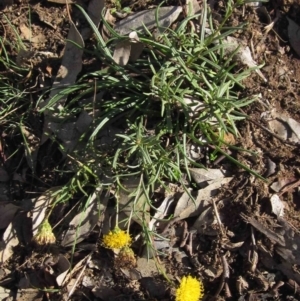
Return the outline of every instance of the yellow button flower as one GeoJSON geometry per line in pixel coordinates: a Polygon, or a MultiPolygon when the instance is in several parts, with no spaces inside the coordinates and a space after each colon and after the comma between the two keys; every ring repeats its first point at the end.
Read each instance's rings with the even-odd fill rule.
{"type": "Polygon", "coordinates": [[[176,291],[176,301],[198,301],[202,299],[204,294],[204,288],[202,282],[190,276],[184,276],[181,281],[179,288],[176,291]]]}
{"type": "Polygon", "coordinates": [[[120,249],[131,244],[131,239],[130,235],[126,232],[116,227],[115,229],[111,231],[107,234],[103,236],[103,244],[106,248],[113,249],[120,249]]]}

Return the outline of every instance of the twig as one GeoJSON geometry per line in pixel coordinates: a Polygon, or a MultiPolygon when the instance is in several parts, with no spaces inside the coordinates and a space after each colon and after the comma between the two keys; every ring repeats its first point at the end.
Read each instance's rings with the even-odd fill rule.
{"type": "Polygon", "coordinates": [[[300,184],[300,180],[297,180],[297,181],[286,187],[279,193],[277,194],[279,197],[283,195],[285,193],[291,190],[292,189],[293,189],[299,186],[300,184]]]}
{"type": "MultiPolygon", "coordinates": [[[[227,282],[229,278],[230,274],[229,270],[229,266],[226,259],[225,255],[221,255],[221,259],[223,267],[223,272],[222,276],[218,289],[215,294],[211,300],[212,301],[216,300],[219,295],[221,292],[224,286],[227,282]]],[[[227,293],[231,295],[228,285],[226,287],[226,295],[227,293]]]]}
{"type": "Polygon", "coordinates": [[[189,237],[188,226],[186,221],[183,221],[183,231],[181,240],[180,247],[181,247],[185,246],[188,238],[189,237]]]}
{"type": "Polygon", "coordinates": [[[67,301],[68,300],[69,300],[72,294],[73,294],[76,287],[84,272],[87,266],[91,259],[92,253],[94,252],[92,252],[87,256],[86,261],[86,262],[81,271],[75,282],[68,295],[67,301]]]}
{"type": "Polygon", "coordinates": [[[278,297],[279,296],[278,289],[285,284],[283,281],[278,281],[271,289],[271,290],[273,293],[275,297],[278,297]]]}
{"type": "Polygon", "coordinates": [[[192,245],[193,241],[193,237],[194,231],[190,231],[192,232],[189,232],[187,236],[188,236],[188,244],[185,244],[185,248],[186,250],[189,254],[192,259],[193,257],[193,249],[192,245]]]}
{"type": "Polygon", "coordinates": [[[76,1],[68,0],[48,0],[48,2],[50,2],[60,4],[67,4],[68,5],[69,4],[76,3],[76,1]]]}
{"type": "Polygon", "coordinates": [[[247,120],[251,122],[267,132],[267,133],[271,135],[282,142],[282,143],[294,146],[300,146],[300,144],[299,142],[295,142],[286,140],[278,135],[274,133],[265,127],[260,124],[249,117],[247,117],[247,120]]]}
{"type": "Polygon", "coordinates": [[[255,271],[257,266],[258,260],[258,254],[256,250],[257,249],[254,234],[253,226],[251,224],[251,238],[253,247],[252,252],[250,251],[252,254],[249,253],[249,257],[248,260],[251,264],[250,270],[253,274],[255,271]]]}
{"type": "MultiPolygon", "coordinates": [[[[225,155],[221,155],[220,157],[216,159],[213,163],[214,166],[218,165],[220,163],[222,163],[220,162],[226,158],[226,156],[225,155]]],[[[229,157],[232,153],[229,149],[227,150],[227,154],[229,157]]]]}
{"type": "Polygon", "coordinates": [[[165,226],[162,232],[161,233],[162,236],[164,234],[167,233],[168,229],[174,224],[181,219],[179,218],[181,217],[176,217],[174,218],[169,221],[168,222],[165,226]]]}
{"type": "Polygon", "coordinates": [[[225,235],[222,222],[221,223],[220,215],[219,215],[217,207],[214,199],[212,199],[212,201],[214,209],[216,215],[217,221],[219,225],[222,235],[223,236],[225,235]]]}

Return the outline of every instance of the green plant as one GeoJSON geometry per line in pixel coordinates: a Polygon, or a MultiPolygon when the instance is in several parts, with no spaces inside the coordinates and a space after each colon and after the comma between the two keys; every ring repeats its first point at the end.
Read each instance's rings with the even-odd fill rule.
{"type": "MultiPolygon", "coordinates": [[[[0,125],[6,124],[10,123],[10,126],[15,126],[18,122],[20,118],[20,113],[26,112],[24,107],[28,108],[28,104],[26,101],[28,98],[28,93],[25,88],[26,86],[26,75],[29,76],[29,69],[19,66],[12,57],[10,53],[18,54],[23,51],[18,47],[22,47],[22,44],[19,43],[19,37],[16,32],[17,37],[16,39],[16,43],[7,40],[5,36],[0,37],[0,99],[1,103],[0,120],[0,125]]],[[[9,25],[14,28],[11,24],[9,25]]]]}
{"type": "MultiPolygon", "coordinates": [[[[249,74],[251,70],[236,72],[235,65],[232,59],[235,53],[226,52],[227,45],[223,42],[224,38],[243,27],[225,28],[226,22],[241,1],[227,1],[223,22],[219,26],[214,26],[211,12],[204,2],[203,14],[185,18],[175,29],[165,28],[157,37],[147,30],[139,34],[140,41],[144,44],[145,49],[139,60],[126,66],[119,66],[114,62],[112,52],[113,42],[129,39],[119,35],[103,20],[112,37],[106,44],[91,20],[82,8],[78,6],[90,24],[96,36],[98,44],[94,54],[100,57],[105,67],[92,73],[84,75],[76,84],[60,91],[40,112],[53,108],[58,101],[66,95],[72,95],[67,104],[57,115],[71,116],[78,113],[78,100],[87,95],[105,91],[105,96],[96,108],[88,105],[82,109],[90,111],[97,109],[98,113],[93,122],[93,128],[83,136],[87,145],[82,149],[75,149],[72,155],[88,169],[95,171],[100,183],[108,174],[110,179],[108,186],[114,186],[116,192],[124,188],[122,182],[125,177],[137,177],[139,182],[130,194],[130,199],[135,205],[143,193],[145,206],[138,208],[154,208],[151,198],[157,184],[164,185],[166,181],[183,183],[182,178],[191,166],[202,166],[201,162],[193,160],[187,152],[187,147],[191,142],[202,148],[212,144],[215,151],[210,155],[214,159],[217,152],[259,177],[255,172],[245,166],[226,153],[222,147],[231,147],[223,141],[224,134],[231,133],[237,136],[238,132],[236,122],[247,117],[239,110],[255,100],[255,98],[240,98],[240,91],[243,87],[242,82],[249,74]],[[114,135],[114,143],[108,146],[106,151],[100,150],[97,144],[102,133],[112,127],[118,128],[119,133],[114,135]],[[200,17],[200,30],[194,25],[200,17]]],[[[141,218],[141,224],[146,242],[151,246],[153,236],[158,234],[149,229],[145,219],[141,218]]],[[[130,220],[135,212],[128,216],[130,220]]]]}

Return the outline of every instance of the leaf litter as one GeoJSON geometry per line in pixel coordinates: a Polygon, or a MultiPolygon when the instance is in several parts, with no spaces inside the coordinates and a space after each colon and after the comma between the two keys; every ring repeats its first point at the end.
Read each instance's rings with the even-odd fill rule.
{"type": "MultiPolygon", "coordinates": [[[[225,300],[231,293],[241,300],[248,298],[264,299],[277,297],[284,292],[280,288],[281,281],[286,289],[292,288],[288,296],[299,293],[295,287],[300,284],[299,273],[293,268],[298,265],[299,225],[297,221],[298,211],[295,204],[298,196],[295,186],[289,186],[290,190],[281,190],[286,184],[279,184],[276,195],[269,193],[269,184],[285,179],[289,179],[285,183],[297,183],[299,163],[297,159],[290,163],[297,154],[297,150],[290,151],[285,144],[279,144],[275,136],[246,124],[247,132],[242,130],[239,143],[244,146],[248,140],[259,153],[247,158],[245,164],[262,171],[267,154],[278,164],[267,187],[255,180],[247,177],[239,171],[231,171],[229,167],[202,169],[191,169],[189,173],[197,186],[183,192],[175,192],[157,197],[157,211],[152,215],[151,208],[142,193],[134,196],[140,181],[125,182],[125,190],[102,199],[100,204],[95,196],[86,202],[86,211],[84,216],[80,213],[74,215],[60,243],[67,250],[76,243],[91,239],[95,243],[94,231],[100,222],[107,224],[111,222],[108,214],[104,220],[104,212],[117,195],[125,216],[130,216],[131,209],[129,199],[134,197],[136,201],[132,225],[136,230],[143,226],[143,221],[164,238],[164,249],[169,249],[169,255],[160,257],[161,263],[168,273],[179,277],[178,269],[197,271],[198,275],[205,279],[208,296],[217,295],[216,285],[223,284],[219,292],[225,300]],[[179,243],[180,260],[174,266],[170,259],[179,243]],[[234,276],[226,274],[226,260],[234,272],[234,276]],[[267,195],[270,201],[271,212],[264,208],[267,195]],[[251,266],[243,269],[237,255],[251,266]],[[161,225],[168,225],[169,236],[165,235],[161,225]],[[279,280],[271,277],[274,268],[279,276],[279,280]],[[235,284],[240,284],[239,294],[235,294],[235,284]],[[145,217],[141,212],[141,208],[148,213],[145,217]],[[190,264],[185,263],[183,258],[189,258],[190,264]],[[257,141],[248,137],[258,137],[257,141]],[[280,262],[274,259],[280,256],[280,262]]],[[[293,87],[298,85],[299,78],[297,72],[295,81],[287,90],[287,94],[279,93],[277,85],[272,84],[278,74],[262,69],[261,78],[270,85],[267,89],[263,85],[261,91],[265,96],[267,90],[270,95],[269,99],[282,108],[267,122],[270,130],[284,140],[299,143],[299,118],[296,101],[287,103],[293,93],[296,100],[298,96],[293,87]]],[[[98,274],[89,262],[84,269],[84,277],[78,273],[67,276],[71,266],[69,260],[60,253],[57,260],[43,261],[41,269],[48,279],[47,286],[52,287],[50,283],[60,286],[66,281],[76,290],[81,284],[96,283],[94,296],[107,300],[123,291],[114,281],[112,276],[106,279],[104,270],[97,284],[89,275],[98,274]]],[[[83,112],[74,120],[60,120],[51,110],[44,110],[45,126],[41,144],[46,143],[49,137],[53,134],[61,140],[63,147],[63,155],[70,153],[93,122],[92,117],[83,112]]],[[[151,280],[158,278],[157,266],[154,259],[147,260],[135,248],[138,264],[137,269],[125,271],[125,277],[118,274],[120,270],[106,267],[106,273],[112,272],[121,283],[127,280],[126,287],[132,295],[138,296],[144,290],[149,296],[168,300],[168,292],[157,293],[158,289],[168,287],[163,285],[154,289],[150,287],[151,280]],[[134,281],[139,284],[134,287],[134,281]]],[[[49,97],[42,105],[47,107],[50,99],[60,91],[60,85],[74,83],[82,68],[83,49],[74,46],[71,42],[67,42],[67,46],[59,72],[49,97]]],[[[4,232],[2,239],[1,262],[2,264],[14,255],[13,251],[20,243],[14,221],[21,207],[17,203],[2,204],[3,213],[7,213],[2,221],[4,232]]],[[[155,22],[155,10],[147,10],[131,16],[117,23],[115,27],[122,35],[132,34],[132,30],[143,30],[145,24],[149,30],[155,22]]],[[[33,235],[44,219],[49,208],[53,202],[53,193],[59,188],[52,188],[34,199],[34,208],[30,210],[33,235]]],[[[243,45],[237,54],[240,61],[251,67],[257,66],[252,47],[243,43],[243,36],[229,41],[235,47],[243,45]]],[[[297,54],[297,24],[287,17],[289,42],[297,54]]],[[[88,10],[94,23],[98,25],[104,3],[91,1],[88,10]]],[[[134,56],[126,43],[120,49],[115,61],[121,65],[134,56]]],[[[76,42],[83,47],[83,35],[72,22],[68,40],[76,42]]],[[[167,27],[177,19],[182,10],[181,6],[165,8],[167,15],[169,11],[174,12],[171,20],[162,18],[163,27],[167,27]]],[[[30,285],[22,290],[23,298],[30,300],[41,293],[35,289],[29,289],[30,285]]],[[[26,160],[29,167],[35,170],[39,157],[34,153],[28,154],[26,160]]],[[[273,50],[266,54],[266,67],[276,65],[276,59],[270,54],[274,50],[269,43],[265,45],[273,50]]],[[[296,60],[288,59],[285,53],[280,52],[281,58],[291,70],[297,64],[296,60]]],[[[32,33],[20,23],[19,28],[23,30],[24,39],[33,39],[32,33]]],[[[253,75],[245,86],[251,90],[253,83],[259,82],[253,75]]],[[[56,109],[66,104],[67,98],[62,96],[56,109]]],[[[78,264],[75,271],[86,265],[73,255],[78,264]]],[[[275,43],[279,43],[276,37],[269,32],[269,38],[275,43]]],[[[248,15],[255,16],[255,12],[245,11],[248,15]]],[[[99,246],[99,254],[107,254],[99,246]]],[[[93,263],[96,258],[93,253],[90,258],[93,263]]],[[[258,104],[254,109],[261,112],[261,108],[258,104]]],[[[39,47],[38,41],[32,40],[33,44],[39,47]]],[[[198,9],[194,2],[190,2],[197,11],[198,9]]],[[[114,263],[109,256],[107,262],[114,263]]],[[[109,144],[107,139],[101,144],[109,144]]],[[[46,21],[53,27],[53,22],[46,21]]],[[[101,269],[106,265],[102,262],[101,269]]],[[[44,13],[39,12],[39,18],[44,13]]]]}

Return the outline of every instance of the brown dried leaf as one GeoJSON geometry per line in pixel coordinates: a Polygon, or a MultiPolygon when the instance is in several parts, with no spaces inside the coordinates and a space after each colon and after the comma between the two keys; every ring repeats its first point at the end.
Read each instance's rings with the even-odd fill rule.
{"type": "Polygon", "coordinates": [[[65,247],[73,245],[78,243],[82,241],[89,235],[96,225],[100,217],[100,214],[104,214],[108,202],[109,196],[104,194],[101,189],[97,189],[93,194],[87,201],[84,211],[80,212],[73,218],[61,244],[65,247]],[[100,197],[101,203],[99,200],[100,197]]]}
{"type": "Polygon", "coordinates": [[[299,56],[300,56],[300,27],[298,24],[288,17],[287,16],[288,23],[289,21],[288,32],[289,40],[292,47],[299,56]]]}
{"type": "MultiPolygon", "coordinates": [[[[82,37],[73,22],[71,22],[71,26],[69,31],[64,53],[61,65],[59,69],[49,96],[45,101],[40,104],[42,108],[48,105],[51,99],[67,86],[74,84],[76,80],[78,74],[82,68],[82,56],[83,52],[84,44],[82,37]]],[[[55,131],[57,125],[61,127],[61,122],[57,122],[57,117],[53,116],[54,115],[53,110],[59,109],[59,106],[64,106],[65,102],[67,99],[67,95],[56,102],[55,107],[44,111],[44,124],[43,135],[41,143],[42,144],[48,140],[49,135],[53,132],[52,127],[55,131]]]]}
{"type": "Polygon", "coordinates": [[[283,217],[284,215],[284,209],[285,207],[283,202],[282,202],[277,194],[275,194],[271,196],[270,200],[271,204],[272,212],[273,213],[278,217],[283,217]]]}
{"type": "Polygon", "coordinates": [[[21,34],[24,39],[29,41],[34,44],[41,44],[45,42],[46,41],[46,37],[41,33],[35,36],[32,35],[32,30],[28,28],[25,24],[21,24],[19,27],[21,32],[21,34]]]}
{"type": "Polygon", "coordinates": [[[213,169],[195,168],[189,168],[189,171],[192,178],[200,187],[204,187],[208,185],[208,183],[212,181],[213,180],[224,178],[227,172],[223,170],[217,169],[213,169]]]}
{"type": "Polygon", "coordinates": [[[260,222],[253,217],[246,216],[246,215],[242,213],[241,216],[245,221],[245,222],[249,223],[260,232],[267,236],[271,241],[279,245],[284,247],[286,245],[284,237],[280,234],[280,235],[273,231],[267,228],[260,222]]]}
{"type": "Polygon", "coordinates": [[[13,224],[13,222],[11,222],[7,228],[3,235],[3,241],[1,242],[2,246],[0,253],[0,264],[2,264],[12,256],[13,252],[12,248],[18,245],[19,243],[19,239],[18,239],[16,230],[13,224]]]}
{"type": "MultiPolygon", "coordinates": [[[[139,31],[139,30],[143,31],[145,26],[150,30],[157,26],[156,17],[156,8],[151,10],[147,10],[138,12],[134,14],[130,15],[126,18],[116,23],[115,30],[117,32],[121,35],[126,35],[133,31],[139,31]]],[[[167,7],[160,7],[158,11],[158,23],[160,27],[166,28],[170,26],[178,17],[182,10],[182,6],[171,6],[167,7]]]]}
{"type": "Polygon", "coordinates": [[[105,6],[105,1],[103,0],[91,0],[89,3],[87,11],[91,19],[98,28],[101,18],[102,12],[105,6]]]}
{"type": "Polygon", "coordinates": [[[67,258],[61,254],[59,254],[59,256],[58,260],[53,267],[61,273],[56,277],[56,282],[58,286],[62,286],[62,285],[67,274],[71,266],[71,265],[67,258]]]}
{"type": "Polygon", "coordinates": [[[190,217],[199,215],[209,204],[210,199],[217,194],[219,188],[223,185],[227,184],[231,181],[232,177],[226,177],[228,178],[219,179],[215,181],[211,184],[206,187],[206,188],[198,190],[197,192],[193,192],[191,188],[189,191],[189,195],[187,192],[184,192],[180,199],[179,199],[174,213],[174,217],[180,220],[190,217]],[[190,195],[193,197],[191,199],[190,195]]]}
{"type": "Polygon", "coordinates": [[[187,12],[187,16],[194,16],[194,15],[199,13],[201,10],[201,9],[200,5],[199,5],[197,0],[187,0],[186,2],[187,12]]]}
{"type": "Polygon", "coordinates": [[[150,230],[153,230],[154,226],[158,219],[164,219],[164,218],[167,214],[168,210],[170,206],[174,201],[174,197],[170,195],[168,196],[167,196],[161,204],[156,210],[155,213],[148,226],[150,230]]]}
{"type": "Polygon", "coordinates": [[[130,55],[131,49],[131,43],[129,40],[125,40],[117,43],[114,51],[113,58],[116,63],[121,66],[125,66],[128,63],[130,55]]]}
{"type": "Polygon", "coordinates": [[[271,131],[275,133],[283,139],[286,140],[297,143],[300,142],[300,123],[293,119],[273,109],[271,112],[270,120],[268,122],[271,131]]]}
{"type": "Polygon", "coordinates": [[[6,203],[8,204],[0,204],[0,229],[4,229],[5,228],[12,222],[13,218],[18,210],[20,208],[10,203],[6,203]]]}
{"type": "Polygon", "coordinates": [[[144,223],[150,223],[150,214],[149,216],[150,205],[148,204],[146,195],[141,191],[137,191],[140,182],[139,178],[130,177],[122,181],[122,184],[126,190],[120,189],[118,198],[120,210],[124,212],[128,216],[132,216],[132,220],[136,222],[141,225],[144,223]],[[130,195],[138,193],[137,197],[130,195]]]}
{"type": "Polygon", "coordinates": [[[210,206],[204,209],[199,216],[195,222],[192,227],[193,229],[197,230],[197,232],[204,235],[213,236],[218,235],[219,231],[216,227],[213,227],[217,224],[217,220],[215,215],[214,212],[213,206],[210,205],[210,206]]]}
{"type": "Polygon", "coordinates": [[[129,36],[131,43],[131,47],[130,58],[129,58],[131,62],[135,62],[140,56],[144,48],[144,45],[140,40],[136,31],[134,31],[130,33],[129,36]]]}
{"type": "Polygon", "coordinates": [[[19,28],[21,32],[21,35],[24,39],[29,40],[32,38],[32,33],[30,29],[24,24],[20,24],[19,28]]]}
{"type": "Polygon", "coordinates": [[[0,287],[0,300],[10,300],[5,298],[9,298],[9,297],[11,294],[12,293],[11,290],[5,288],[1,286],[0,287]]]}
{"type": "MultiPolygon", "coordinates": [[[[158,267],[157,266],[157,262],[155,262],[155,259],[148,258],[144,258],[142,257],[137,259],[137,265],[136,270],[141,274],[142,278],[145,277],[150,277],[154,275],[155,274],[159,274],[158,267]]],[[[159,268],[164,269],[163,265],[162,267],[161,265],[159,268]]]]}
{"type": "Polygon", "coordinates": [[[21,301],[42,301],[43,299],[43,292],[35,288],[27,288],[29,289],[19,290],[17,295],[16,300],[21,301]]]}
{"type": "Polygon", "coordinates": [[[144,47],[143,43],[140,42],[137,32],[133,31],[129,34],[129,40],[124,40],[118,43],[117,44],[115,48],[113,58],[116,63],[122,66],[124,66],[128,63],[129,59],[134,62],[135,61],[139,58],[141,54],[144,47]]]}

